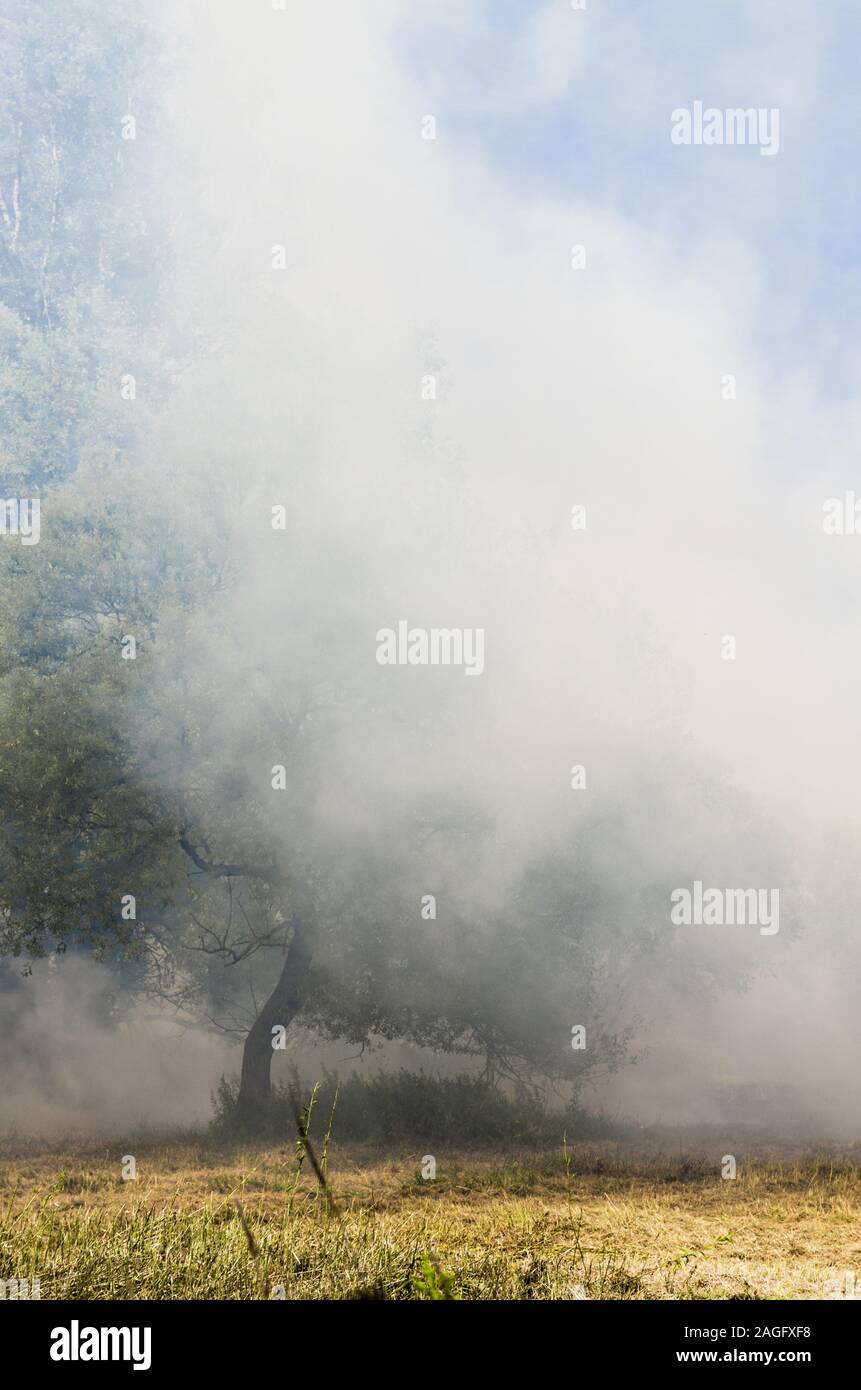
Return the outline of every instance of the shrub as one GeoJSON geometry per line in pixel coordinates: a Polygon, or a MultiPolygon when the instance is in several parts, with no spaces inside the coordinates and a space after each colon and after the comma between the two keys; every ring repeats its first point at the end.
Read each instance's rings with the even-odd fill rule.
{"type": "MultiPolygon", "coordinates": [[[[603,1117],[589,1114],[573,1102],[561,1110],[551,1110],[535,1099],[513,1098],[481,1078],[469,1076],[443,1077],[401,1070],[395,1073],[380,1072],[367,1079],[354,1073],[342,1083],[336,1074],[326,1073],[316,1090],[307,1123],[310,1139],[319,1143],[325,1135],[332,1119],[333,1135],[339,1140],[391,1145],[398,1142],[443,1143],[460,1147],[491,1142],[515,1142],[528,1145],[560,1144],[564,1133],[571,1140],[615,1137],[616,1128],[603,1117]]],[[[304,1118],[313,1088],[295,1073],[290,1083],[273,1087],[271,1106],[253,1127],[256,1137],[284,1138],[297,1135],[297,1107],[304,1118]]],[[[237,1113],[238,1081],[222,1077],[213,1100],[215,1115],[210,1128],[216,1138],[241,1138],[244,1132],[237,1113]]]]}

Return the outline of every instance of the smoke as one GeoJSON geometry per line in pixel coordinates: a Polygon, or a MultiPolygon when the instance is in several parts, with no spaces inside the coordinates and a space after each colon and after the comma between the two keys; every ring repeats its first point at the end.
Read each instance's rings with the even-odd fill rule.
{"type": "Polygon", "coordinates": [[[10,969],[4,972],[3,1017],[4,1049],[3,1087],[0,1102],[0,1131],[20,1135],[82,1135],[127,1133],[154,1127],[187,1130],[206,1123],[211,1116],[210,1096],[221,1074],[234,1069],[234,1057],[225,1040],[185,1028],[169,1012],[141,1004],[128,1007],[116,1018],[117,987],[110,971],[87,960],[70,957],[33,963],[31,976],[15,979],[10,969]]]}
{"type": "Polygon", "coordinates": [[[780,973],[760,978],[742,995],[725,994],[714,1000],[697,995],[651,1015],[648,1033],[649,1055],[602,1088],[599,1101],[610,1112],[661,1125],[742,1125],[779,1135],[850,1139],[858,1133],[857,1077],[858,1055],[852,1032],[852,987],[841,980],[831,963],[820,960],[813,945],[791,953],[780,973]]]}
{"type": "MultiPolygon", "coordinates": [[[[177,626],[150,678],[154,706],[184,679],[200,757],[258,781],[279,758],[278,715],[263,746],[248,748],[249,714],[303,676],[360,669],[370,698],[399,712],[383,725],[367,704],[349,717],[319,775],[314,814],[334,843],[365,834],[383,854],[391,809],[414,795],[459,789],[493,818],[494,839],[478,863],[458,866],[454,892],[483,903],[502,900],[528,861],[546,846],[564,846],[611,884],[621,990],[645,1058],[595,1097],[645,1119],[732,1119],[734,1090],[764,1087],[784,1117],[804,1102],[822,1128],[858,1123],[857,951],[846,863],[860,826],[853,748],[859,695],[853,541],[823,534],[822,503],[852,484],[857,427],[851,406],[827,396],[777,353],[763,354],[769,269],[750,230],[788,199],[792,121],[811,108],[820,78],[814,53],[778,51],[785,176],[757,157],[707,178],[700,165],[686,164],[705,206],[687,230],[649,206],[640,215],[582,177],[554,187],[493,156],[481,139],[480,119],[495,112],[511,123],[610,79],[614,96],[598,107],[593,129],[638,149],[669,140],[665,125],[695,77],[729,93],[726,51],[685,76],[665,57],[667,92],[644,88],[642,38],[633,19],[589,31],[560,6],[533,5],[519,48],[482,6],[332,3],[275,9],[211,0],[162,10],[160,22],[170,72],[155,160],[159,202],[174,235],[158,313],[176,380],[146,439],[146,483],[201,545],[226,544],[236,584],[192,632],[177,626]],[[781,889],[781,932],[669,924],[669,893],[698,879],[716,887],[781,889]],[[485,671],[377,666],[376,633],[399,624],[485,631],[485,671]],[[271,529],[274,505],[286,508],[286,532],[271,529]],[[746,200],[737,224],[727,213],[727,198],[746,200]],[[571,789],[572,766],[585,767],[586,788],[571,789]],[[425,738],[426,718],[444,712],[440,729],[425,738]],[[572,268],[572,246],[585,248],[585,268],[572,268]],[[585,529],[572,527],[572,508],[585,507],[585,529]],[[724,975],[743,992],[714,987],[724,975]]],[[[186,1034],[179,1054],[161,1023],[138,1054],[129,1032],[123,1067],[88,1104],[119,1118],[129,1094],[164,1118],[188,1116],[187,1100],[223,1056],[186,1034]]],[[[77,1035],[65,993],[49,1026],[75,1040],[54,1084],[59,1095],[75,1054],[107,1055],[106,1034],[77,1035]]]]}

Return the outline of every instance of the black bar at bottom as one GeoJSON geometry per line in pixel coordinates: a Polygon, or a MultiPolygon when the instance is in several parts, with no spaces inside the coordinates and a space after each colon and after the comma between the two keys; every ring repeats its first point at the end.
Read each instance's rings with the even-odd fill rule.
{"type": "Polygon", "coordinates": [[[450,1375],[453,1356],[462,1364],[468,1346],[471,1366],[517,1349],[544,1364],[549,1354],[561,1355],[573,1374],[596,1361],[606,1371],[683,1370],[711,1365],[778,1369],[802,1367],[817,1373],[856,1365],[860,1313],[852,1299],[817,1302],[790,1301],[610,1302],[578,1300],[562,1303],[477,1303],[444,1313],[412,1303],[379,1308],[334,1302],[5,1302],[0,1317],[6,1347],[15,1346],[25,1368],[60,1379],[129,1373],[161,1377],[166,1373],[224,1375],[229,1366],[258,1375],[264,1367],[282,1375],[302,1373],[303,1362],[317,1369],[337,1363],[339,1350],[347,1363],[411,1379],[419,1372],[423,1381],[438,1364],[440,1373],[450,1375]],[[412,1366],[403,1361],[404,1344],[386,1340],[399,1330],[409,1334],[412,1366]]]}

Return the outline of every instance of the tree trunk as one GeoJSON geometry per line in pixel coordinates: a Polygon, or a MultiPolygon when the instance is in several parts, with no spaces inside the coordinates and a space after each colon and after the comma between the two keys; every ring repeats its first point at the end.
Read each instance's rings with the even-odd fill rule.
{"type": "Polygon", "coordinates": [[[313,912],[309,910],[294,919],[292,937],[280,977],[271,995],[264,1005],[249,1032],[244,1045],[237,1108],[240,1122],[252,1125],[264,1117],[271,1101],[272,1029],[277,1025],[287,1027],[299,1011],[304,1000],[304,986],[313,955],[313,912]]]}

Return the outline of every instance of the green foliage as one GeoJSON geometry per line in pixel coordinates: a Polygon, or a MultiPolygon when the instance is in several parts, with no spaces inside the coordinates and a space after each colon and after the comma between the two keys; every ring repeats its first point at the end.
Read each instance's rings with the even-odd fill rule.
{"type": "Polygon", "coordinates": [[[455,1289],[453,1273],[443,1271],[437,1262],[428,1255],[422,1254],[422,1275],[413,1277],[413,1286],[421,1298],[437,1301],[447,1301],[460,1300],[461,1296],[455,1289]]]}
{"type": "MultiPolygon", "coordinates": [[[[337,1109],[333,1127],[335,1140],[385,1145],[416,1143],[463,1147],[494,1142],[541,1146],[560,1142],[564,1133],[581,1139],[609,1137],[616,1131],[610,1122],[570,1104],[563,1110],[551,1110],[533,1097],[514,1098],[477,1076],[442,1077],[402,1070],[364,1078],[354,1073],[342,1083],[331,1073],[313,1088],[307,1132],[313,1143],[322,1141],[337,1093],[337,1109]]],[[[274,1088],[269,1114],[255,1125],[254,1133],[287,1140],[297,1133],[293,1097],[310,1093],[308,1087],[295,1076],[288,1086],[274,1088]]],[[[213,1097],[212,1135],[225,1139],[241,1138],[246,1132],[236,1109],[237,1083],[223,1076],[213,1097]]]]}
{"type": "Polygon", "coordinates": [[[0,19],[0,298],[25,320],[46,327],[52,325],[64,300],[83,286],[104,285],[114,296],[143,307],[151,297],[151,277],[163,242],[151,236],[158,212],[145,202],[145,151],[153,147],[152,81],[142,82],[141,70],[152,72],[156,59],[146,5],[131,8],[120,0],[79,0],[35,5],[26,0],[1,0],[0,19]],[[123,140],[121,126],[130,109],[149,139],[123,140]]]}

